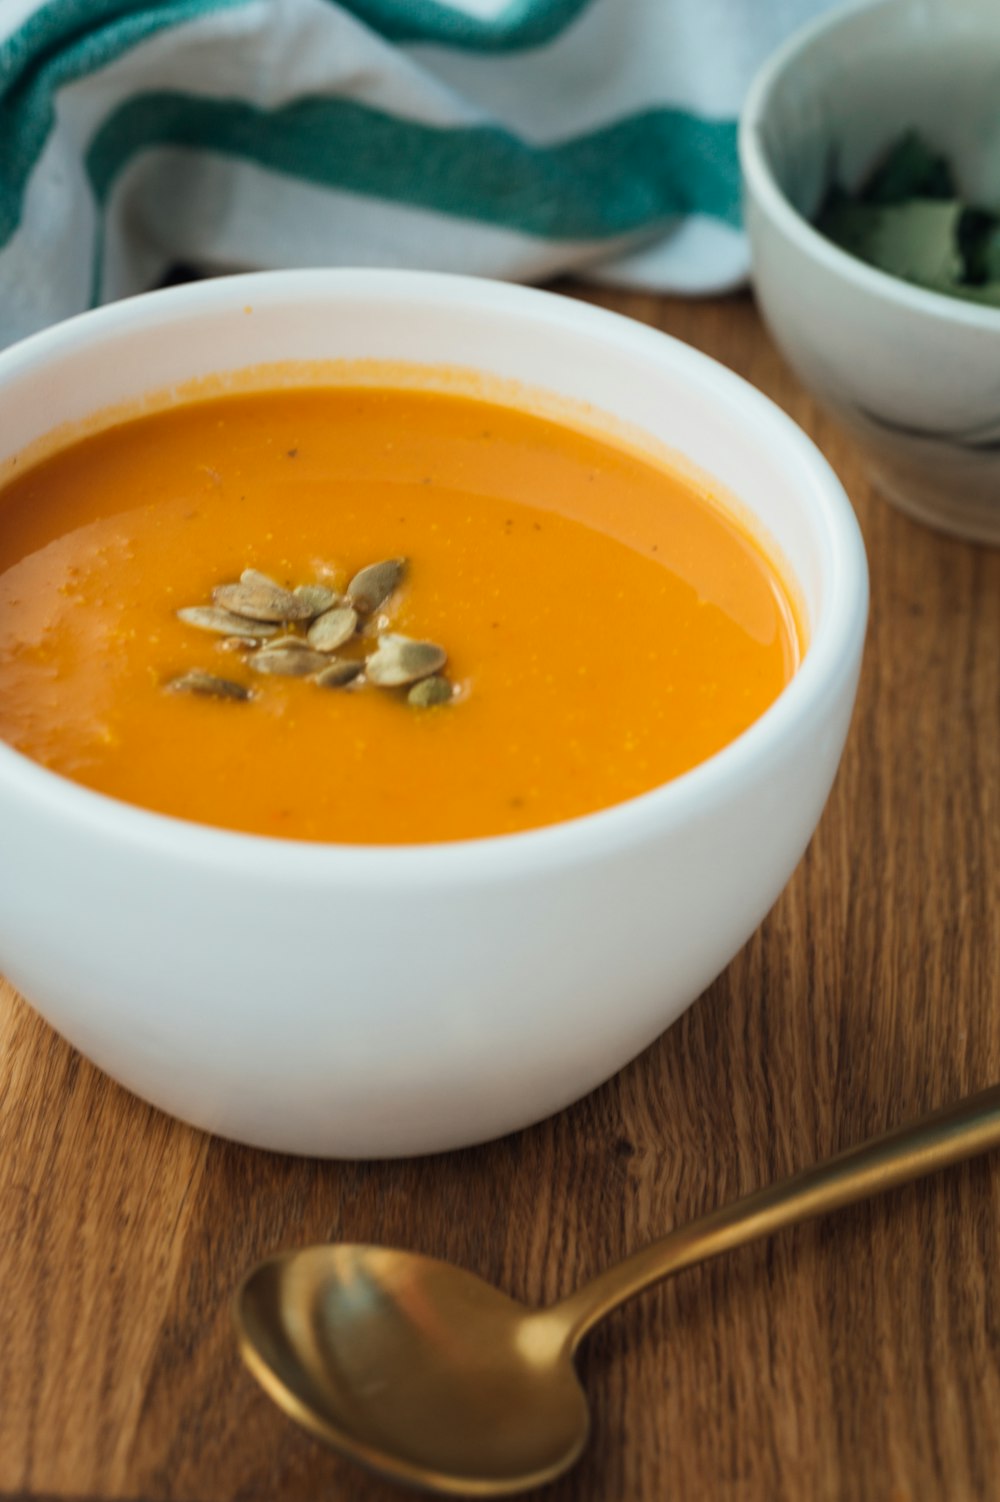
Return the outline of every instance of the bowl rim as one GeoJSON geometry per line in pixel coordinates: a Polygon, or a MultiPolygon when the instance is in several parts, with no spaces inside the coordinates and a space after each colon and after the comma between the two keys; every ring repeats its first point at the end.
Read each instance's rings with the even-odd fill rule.
{"type": "Polygon", "coordinates": [[[653,359],[664,357],[702,395],[740,407],[800,475],[828,579],[823,611],[813,623],[808,649],[794,676],[761,717],[714,755],[673,780],[618,803],[560,822],[508,834],[417,844],[322,843],[229,830],[153,811],[80,785],[0,741],[0,797],[44,804],[50,816],[124,846],[251,875],[347,878],[357,888],[510,879],[639,848],[719,805],[734,785],[752,778],[784,740],[797,736],[857,670],[866,630],[869,590],[867,560],[858,521],[841,482],[814,443],[780,407],[741,376],[682,341],[624,315],[543,290],[476,277],[433,272],[363,268],[320,268],[255,272],[160,289],[79,314],[0,351],[0,379],[13,378],[119,334],[151,328],[174,314],[213,315],[229,305],[269,304],[352,295],[428,296],[532,318],[541,334],[554,324],[653,359]]]}
{"type": "MultiPolygon", "coordinates": [[[[764,134],[773,93],[805,55],[821,46],[834,34],[853,25],[861,14],[882,10],[903,10],[916,0],[850,0],[797,29],[764,63],[752,80],[741,111],[738,128],[738,150],[745,186],[772,220],[802,252],[872,296],[882,298],[916,314],[963,327],[1000,332],[1000,309],[918,286],[860,260],[827,238],[795,208],[776,180],[764,142],[764,134]]],[[[947,0],[942,0],[942,12],[948,12],[947,0]]]]}

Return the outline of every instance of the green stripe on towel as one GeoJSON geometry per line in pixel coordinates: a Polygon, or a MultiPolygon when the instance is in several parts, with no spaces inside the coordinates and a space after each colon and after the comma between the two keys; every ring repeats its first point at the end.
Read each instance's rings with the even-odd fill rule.
{"type": "Polygon", "coordinates": [[[594,0],[512,0],[495,16],[488,18],[475,17],[439,0],[369,0],[343,0],[344,5],[362,21],[390,41],[398,43],[424,43],[487,53],[510,52],[538,47],[556,39],[594,0]]]}
{"type": "Polygon", "coordinates": [[[118,176],[142,151],[159,147],[180,147],[238,157],[292,178],[490,224],[553,240],[603,239],[650,227],[674,215],[701,213],[738,226],[740,207],[735,121],[712,121],[682,110],[654,109],[631,115],[591,132],[551,146],[529,145],[508,130],[490,126],[439,127],[399,118],[349,100],[309,96],[269,111],[237,99],[211,99],[172,91],[137,95],[114,110],[94,136],[85,163],[98,202],[104,205],[118,176]]]}

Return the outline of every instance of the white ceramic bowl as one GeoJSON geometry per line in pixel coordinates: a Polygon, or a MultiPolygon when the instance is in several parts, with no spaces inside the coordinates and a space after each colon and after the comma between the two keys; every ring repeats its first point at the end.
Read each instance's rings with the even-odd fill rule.
{"type": "Polygon", "coordinates": [[[1000,311],[930,292],[871,268],[822,237],[810,224],[835,170],[847,187],[857,186],[882,151],[910,126],[918,129],[957,164],[964,192],[983,203],[1000,204],[1000,4],[995,0],[878,0],[837,10],[797,35],[763,68],[750,91],[741,119],[740,148],[755,289],[773,335],[802,379],[854,432],[867,452],[874,481],[892,502],[926,523],[971,539],[1000,543],[1000,311]]]}
{"type": "Polygon", "coordinates": [[[133,299],[59,325],[0,355],[1,460],[53,426],[189,378],[271,361],[363,357],[465,366],[525,381],[623,420],[683,453],[736,494],[779,546],[800,587],[812,639],[801,670],[763,718],[719,755],[671,784],[607,811],[532,833],[432,847],[336,847],[237,835],[162,817],[87,791],[0,745],[0,967],[57,1029],[108,1073],[153,1103],[201,1127],[257,1146],[336,1157],[398,1155],[453,1148],[519,1128],[575,1100],[631,1059],[699,995],[759,924],[798,861],[822,811],[841,753],[856,688],[867,611],[867,563],[853,513],[836,478],[806,437],[769,401],[716,363],[647,327],[554,295],[481,281],[403,272],[314,271],[222,279],[133,299]]]}

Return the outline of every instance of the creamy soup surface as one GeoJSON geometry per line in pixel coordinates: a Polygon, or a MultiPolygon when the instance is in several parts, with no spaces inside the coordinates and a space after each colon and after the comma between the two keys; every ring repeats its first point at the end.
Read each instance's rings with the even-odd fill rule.
{"type": "MultiPolygon", "coordinates": [[[[502,834],[559,822],[629,799],[695,767],[749,727],[771,704],[797,668],[802,646],[788,591],[766,554],[729,514],[688,480],[624,448],[545,417],[465,396],[404,389],[308,387],[212,397],[135,418],[72,444],[12,479],[0,492],[0,738],[57,773],[128,803],[201,823],[284,838],[369,844],[433,842],[502,834]],[[177,610],[212,605],[213,590],[255,569],[285,589],[316,583],[341,596],[357,570],[387,559],[406,559],[402,583],[326,661],[365,660],[385,633],[440,645],[452,698],[426,708],[408,702],[409,687],[379,687],[361,673],[343,688],[256,670],[253,649],[188,623],[177,610]],[[248,697],[222,697],[173,687],[192,672],[223,679],[248,697]]],[[[274,632],[304,637],[308,620],[274,632]]]]}

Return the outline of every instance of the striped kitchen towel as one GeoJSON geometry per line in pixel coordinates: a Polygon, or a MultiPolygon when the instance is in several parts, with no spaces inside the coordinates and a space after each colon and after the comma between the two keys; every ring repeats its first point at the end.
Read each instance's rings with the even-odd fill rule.
{"type": "Polygon", "coordinates": [[[746,275],[735,142],[738,105],[756,65],[792,28],[831,0],[44,0],[0,0],[0,345],[100,301],[148,288],[178,261],[205,270],[352,264],[424,267],[532,281],[569,271],[630,285],[693,292],[731,287],[746,275]]]}

